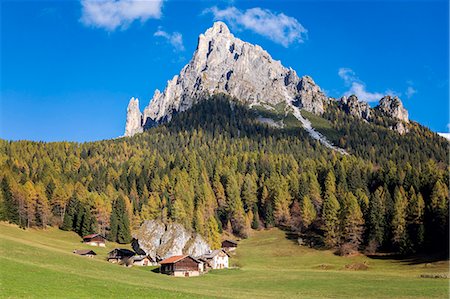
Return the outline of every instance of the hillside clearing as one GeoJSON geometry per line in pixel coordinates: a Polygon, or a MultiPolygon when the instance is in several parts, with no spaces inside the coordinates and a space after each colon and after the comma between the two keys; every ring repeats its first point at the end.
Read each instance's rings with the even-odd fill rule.
{"type": "Polygon", "coordinates": [[[106,248],[91,247],[80,243],[80,239],[75,233],[62,231],[52,228],[45,230],[22,230],[14,226],[0,223],[0,255],[1,287],[0,298],[22,298],[26,297],[47,298],[70,298],[105,297],[115,298],[135,297],[162,297],[167,298],[194,297],[251,298],[259,297],[270,298],[316,297],[389,298],[421,298],[425,297],[448,298],[448,279],[434,279],[418,278],[423,274],[445,274],[448,270],[448,262],[410,265],[404,261],[370,259],[364,256],[346,258],[335,256],[329,251],[322,251],[301,247],[286,238],[285,233],[277,229],[254,232],[249,239],[240,242],[236,255],[230,262],[239,266],[240,270],[217,270],[196,278],[175,278],[153,272],[151,267],[139,267],[127,268],[105,262],[106,253],[119,245],[108,243],[106,248]],[[72,249],[93,249],[98,255],[94,258],[79,257],[72,253],[72,249]],[[346,265],[368,264],[368,269],[364,271],[346,270],[346,265]]]}

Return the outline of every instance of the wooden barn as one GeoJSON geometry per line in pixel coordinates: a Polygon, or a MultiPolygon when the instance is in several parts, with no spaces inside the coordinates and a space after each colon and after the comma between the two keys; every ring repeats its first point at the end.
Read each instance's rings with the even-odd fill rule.
{"type": "Polygon", "coordinates": [[[107,258],[108,262],[115,263],[127,264],[128,266],[128,260],[130,260],[134,255],[135,257],[135,252],[132,251],[127,249],[115,248],[117,249],[115,249],[108,253],[108,257],[107,258]]]}
{"type": "Polygon", "coordinates": [[[230,240],[224,240],[222,243],[222,248],[226,250],[231,251],[235,250],[237,248],[238,244],[236,241],[230,240]]]}
{"type": "Polygon", "coordinates": [[[84,236],[83,239],[83,243],[88,244],[92,246],[96,246],[105,247],[106,243],[105,245],[106,240],[104,237],[99,234],[89,234],[91,235],[84,236]]]}
{"type": "Polygon", "coordinates": [[[92,257],[93,257],[97,254],[92,250],[74,250],[73,253],[81,256],[92,257]]]}
{"type": "Polygon", "coordinates": [[[192,257],[188,255],[181,255],[177,256],[173,256],[163,260],[160,263],[160,273],[174,276],[178,277],[182,277],[199,276],[203,270],[203,263],[197,259],[192,257]]]}
{"type": "Polygon", "coordinates": [[[215,269],[225,269],[229,267],[229,254],[223,249],[218,249],[210,252],[211,253],[206,254],[201,257],[201,260],[206,260],[207,263],[210,268],[215,269]]]}

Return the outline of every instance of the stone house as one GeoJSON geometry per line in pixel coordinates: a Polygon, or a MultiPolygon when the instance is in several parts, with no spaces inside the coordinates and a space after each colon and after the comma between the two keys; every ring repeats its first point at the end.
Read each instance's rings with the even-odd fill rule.
{"type": "Polygon", "coordinates": [[[157,264],[156,260],[152,259],[150,256],[144,255],[136,255],[132,257],[134,267],[135,266],[156,266],[157,264]]]}
{"type": "Polygon", "coordinates": [[[217,249],[219,250],[214,250],[209,253],[202,256],[200,260],[206,260],[208,264],[208,266],[212,269],[225,269],[229,267],[229,254],[223,249],[217,249]]]}

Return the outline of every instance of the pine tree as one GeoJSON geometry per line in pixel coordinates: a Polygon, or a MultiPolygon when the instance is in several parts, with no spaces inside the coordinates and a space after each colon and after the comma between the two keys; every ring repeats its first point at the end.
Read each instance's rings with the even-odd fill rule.
{"type": "Polygon", "coordinates": [[[63,230],[68,231],[73,230],[75,226],[74,225],[74,219],[76,212],[77,207],[78,205],[78,201],[75,195],[73,195],[69,201],[68,206],[67,204],[66,212],[64,216],[63,222],[60,228],[63,230]]]}
{"type": "Polygon", "coordinates": [[[409,199],[407,213],[407,220],[409,240],[410,239],[413,247],[416,251],[422,247],[424,239],[424,218],[425,204],[423,198],[421,194],[416,194],[414,187],[411,185],[409,192],[409,199]]]}
{"type": "Polygon", "coordinates": [[[260,224],[258,208],[257,204],[255,203],[253,206],[253,217],[252,221],[251,228],[257,230],[260,228],[260,224]]]}
{"type": "Polygon", "coordinates": [[[113,208],[111,215],[110,226],[110,232],[109,237],[111,241],[117,242],[123,244],[131,242],[130,222],[128,214],[126,210],[126,205],[123,197],[119,197],[114,203],[113,208]]]}
{"type": "Polygon", "coordinates": [[[9,180],[6,176],[4,176],[1,183],[1,188],[0,193],[1,191],[3,195],[4,209],[5,220],[7,220],[12,223],[17,224],[19,224],[19,215],[18,202],[15,200],[11,190],[11,186],[9,180]]]}
{"type": "Polygon", "coordinates": [[[429,213],[433,215],[429,225],[429,233],[430,243],[434,243],[433,245],[437,246],[437,248],[448,248],[449,229],[448,225],[449,207],[449,192],[447,187],[439,180],[437,180],[432,190],[430,201],[428,209],[429,213]]]}
{"type": "Polygon", "coordinates": [[[367,229],[368,233],[368,242],[371,247],[375,247],[372,249],[375,250],[384,243],[384,239],[386,222],[385,224],[385,211],[384,200],[385,192],[384,188],[380,186],[375,192],[372,196],[369,205],[367,229]]]}

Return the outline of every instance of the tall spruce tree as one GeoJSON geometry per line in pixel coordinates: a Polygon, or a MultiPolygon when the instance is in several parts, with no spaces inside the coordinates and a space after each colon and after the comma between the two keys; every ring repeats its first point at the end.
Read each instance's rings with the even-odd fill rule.
{"type": "Polygon", "coordinates": [[[385,211],[384,200],[385,192],[384,188],[380,185],[372,195],[369,205],[367,229],[368,233],[368,244],[375,250],[380,246],[382,246],[384,241],[386,224],[385,219],[385,211]]]}
{"type": "Polygon", "coordinates": [[[1,191],[3,195],[4,214],[4,218],[6,218],[2,220],[7,220],[12,223],[17,224],[19,224],[19,206],[15,199],[14,198],[11,189],[11,185],[9,180],[7,176],[4,176],[1,182],[1,191]]]}
{"type": "Polygon", "coordinates": [[[120,197],[114,202],[110,220],[110,230],[109,239],[112,241],[123,244],[131,242],[130,222],[123,197],[120,197]]]}

